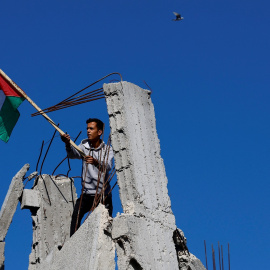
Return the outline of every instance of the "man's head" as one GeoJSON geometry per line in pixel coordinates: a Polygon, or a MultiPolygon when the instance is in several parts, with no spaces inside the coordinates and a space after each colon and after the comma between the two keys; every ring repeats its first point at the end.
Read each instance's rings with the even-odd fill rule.
{"type": "Polygon", "coordinates": [[[100,120],[96,118],[90,118],[86,121],[87,127],[87,134],[88,138],[91,142],[95,142],[100,140],[100,137],[103,133],[104,123],[100,120]]]}

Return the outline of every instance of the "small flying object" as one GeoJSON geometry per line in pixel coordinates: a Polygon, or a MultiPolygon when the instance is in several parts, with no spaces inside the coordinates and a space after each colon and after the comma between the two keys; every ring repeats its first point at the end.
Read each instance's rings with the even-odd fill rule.
{"type": "Polygon", "coordinates": [[[184,17],[181,17],[181,15],[179,13],[175,12],[172,13],[176,16],[175,20],[174,18],[173,21],[179,21],[184,19],[184,17]]]}

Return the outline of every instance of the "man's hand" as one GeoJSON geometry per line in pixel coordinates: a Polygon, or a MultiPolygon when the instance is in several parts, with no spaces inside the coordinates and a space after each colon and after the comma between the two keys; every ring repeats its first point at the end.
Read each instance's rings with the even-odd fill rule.
{"type": "Polygon", "coordinates": [[[84,158],[86,163],[89,164],[93,164],[94,166],[98,166],[98,164],[99,164],[97,159],[96,159],[91,156],[85,156],[85,158],[84,158]]]}
{"type": "Polygon", "coordinates": [[[67,147],[70,147],[70,135],[68,134],[61,134],[63,135],[59,135],[61,136],[61,140],[65,143],[67,147]]]}

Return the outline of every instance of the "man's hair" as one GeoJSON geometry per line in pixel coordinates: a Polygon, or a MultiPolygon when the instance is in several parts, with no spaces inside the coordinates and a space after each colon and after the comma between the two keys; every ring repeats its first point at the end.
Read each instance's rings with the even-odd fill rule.
{"type": "Polygon", "coordinates": [[[98,130],[102,130],[103,132],[104,123],[100,120],[96,118],[90,118],[86,120],[86,124],[93,122],[95,122],[97,126],[98,130]]]}

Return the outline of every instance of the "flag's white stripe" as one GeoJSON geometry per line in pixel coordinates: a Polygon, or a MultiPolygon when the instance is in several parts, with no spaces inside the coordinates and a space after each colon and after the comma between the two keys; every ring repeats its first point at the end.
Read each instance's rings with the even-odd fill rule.
{"type": "Polygon", "coordinates": [[[3,91],[1,89],[0,92],[0,112],[5,101],[6,96],[5,95],[3,91]]]}

